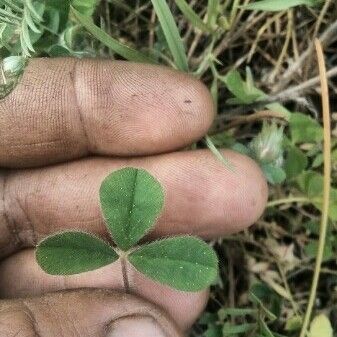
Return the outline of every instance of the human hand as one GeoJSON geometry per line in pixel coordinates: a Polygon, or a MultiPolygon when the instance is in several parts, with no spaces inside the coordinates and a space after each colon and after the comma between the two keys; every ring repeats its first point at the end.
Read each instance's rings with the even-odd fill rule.
{"type": "Polygon", "coordinates": [[[212,100],[206,88],[198,81],[184,74],[161,67],[123,62],[68,59],[32,59],[15,91],[0,102],[0,192],[0,299],[0,337],[103,336],[133,337],[148,336],[167,337],[180,336],[180,332],[189,328],[204,308],[209,291],[194,293],[180,292],[151,281],[129,267],[132,294],[124,294],[121,267],[115,264],[88,273],[67,277],[46,275],[35,262],[34,247],[44,237],[62,230],[79,229],[108,238],[99,207],[98,190],[101,182],[109,172],[125,166],[144,167],[161,182],[166,194],[164,211],[149,239],[176,234],[188,233],[210,239],[242,230],[254,222],[262,214],[267,198],[267,186],[262,174],[256,164],[248,158],[231,151],[224,151],[225,156],[236,166],[234,171],[228,169],[207,150],[172,152],[184,147],[201,138],[210,126],[215,115],[212,100]]]}

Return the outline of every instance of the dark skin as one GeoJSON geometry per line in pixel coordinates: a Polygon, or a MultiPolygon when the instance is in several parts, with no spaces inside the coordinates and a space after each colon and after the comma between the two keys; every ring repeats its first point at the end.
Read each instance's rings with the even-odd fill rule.
{"type": "Polygon", "coordinates": [[[201,138],[212,124],[215,112],[210,94],[204,85],[187,75],[162,67],[110,61],[63,59],[35,59],[30,62],[19,84],[12,93],[0,102],[0,227],[0,294],[0,337],[17,336],[63,337],[120,336],[178,336],[192,325],[204,308],[208,297],[208,290],[197,293],[185,293],[176,291],[147,279],[129,267],[132,294],[124,295],[120,264],[115,264],[92,272],[70,277],[53,277],[45,274],[35,262],[34,247],[39,240],[59,230],[78,229],[92,232],[106,239],[107,235],[99,207],[98,190],[102,179],[113,170],[127,166],[142,167],[151,172],[162,184],[165,190],[166,202],[164,212],[148,239],[183,233],[198,235],[206,239],[212,239],[240,231],[255,222],[263,212],[267,198],[267,185],[260,170],[252,160],[235,152],[224,150],[224,156],[235,165],[234,171],[227,168],[207,150],[185,151],[181,149],[201,138]]]}

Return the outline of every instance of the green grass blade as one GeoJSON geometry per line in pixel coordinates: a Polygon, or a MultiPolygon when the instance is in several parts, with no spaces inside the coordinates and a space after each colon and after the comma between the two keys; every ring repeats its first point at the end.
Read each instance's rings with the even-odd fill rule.
{"type": "Polygon", "coordinates": [[[0,8],[0,15],[5,16],[3,17],[10,19],[8,20],[12,19],[20,22],[21,18],[14,14],[9,11],[7,11],[4,9],[0,8]]]}
{"type": "Polygon", "coordinates": [[[127,60],[135,62],[148,63],[156,63],[155,59],[149,56],[131,48],[121,43],[117,40],[108,35],[108,34],[94,24],[91,18],[85,16],[80,13],[71,6],[71,12],[74,16],[77,21],[82,25],[97,39],[117,54],[121,56],[127,60]]]}
{"type": "Polygon", "coordinates": [[[223,156],[223,155],[217,148],[214,144],[211,138],[207,135],[206,134],[205,139],[206,145],[216,158],[221,162],[228,168],[233,171],[234,171],[234,165],[227,159],[223,156]]]}
{"type": "Polygon", "coordinates": [[[1,0],[0,3],[1,5],[5,5],[12,9],[13,10],[17,12],[22,13],[23,11],[23,9],[16,5],[16,4],[9,0],[1,0]]]}
{"type": "Polygon", "coordinates": [[[176,4],[181,11],[184,15],[187,20],[191,22],[191,23],[194,27],[199,29],[203,32],[205,32],[210,33],[211,31],[210,27],[201,20],[201,19],[196,13],[185,0],[175,0],[176,4]]]}
{"type": "Polygon", "coordinates": [[[172,14],[168,5],[165,0],[151,0],[154,8],[157,15],[170,50],[175,62],[176,67],[180,70],[187,72],[188,70],[188,64],[184,45],[175,22],[172,14]]]}
{"type": "Polygon", "coordinates": [[[207,13],[207,22],[208,26],[213,27],[215,26],[217,18],[219,5],[219,0],[208,0],[207,13]]]}
{"type": "Polygon", "coordinates": [[[272,11],[280,11],[290,9],[290,8],[302,5],[314,6],[313,5],[318,1],[314,0],[261,0],[244,6],[245,9],[253,10],[272,11]]]}

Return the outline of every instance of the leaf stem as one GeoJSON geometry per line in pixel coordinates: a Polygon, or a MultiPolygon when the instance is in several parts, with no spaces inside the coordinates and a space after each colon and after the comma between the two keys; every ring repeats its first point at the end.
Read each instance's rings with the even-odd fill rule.
{"type": "Polygon", "coordinates": [[[121,256],[120,260],[121,262],[122,274],[123,278],[124,286],[126,293],[130,293],[130,287],[128,275],[127,265],[127,261],[126,256],[121,256]]]}
{"type": "Polygon", "coordinates": [[[320,231],[319,242],[314,273],[310,295],[306,312],[304,319],[303,325],[301,330],[300,337],[304,337],[307,333],[308,328],[316,295],[323,257],[328,223],[328,216],[330,197],[331,173],[331,129],[330,120],[329,97],[325,62],[321,44],[319,40],[315,38],[315,44],[318,61],[319,70],[322,92],[322,105],[323,115],[324,137],[324,144],[323,148],[324,160],[324,175],[323,198],[322,213],[320,231]]]}
{"type": "Polygon", "coordinates": [[[299,196],[297,197],[291,197],[274,200],[268,202],[267,206],[268,208],[273,207],[280,205],[294,203],[312,203],[312,200],[306,197],[299,196]]]}

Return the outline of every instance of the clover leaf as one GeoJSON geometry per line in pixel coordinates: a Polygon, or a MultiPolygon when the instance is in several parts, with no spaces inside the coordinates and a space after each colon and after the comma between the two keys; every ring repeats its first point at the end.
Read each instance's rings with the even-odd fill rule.
{"type": "MultiPolygon", "coordinates": [[[[126,168],[114,172],[104,179],[100,189],[100,202],[108,231],[117,247],[113,247],[106,242],[90,234],[77,231],[71,231],[58,233],[46,238],[39,243],[36,250],[36,259],[41,268],[47,273],[53,275],[72,275],[94,270],[110,264],[120,260],[122,267],[127,261],[132,264],[137,270],[153,280],[183,291],[198,291],[210,285],[216,279],[218,272],[218,259],[212,248],[200,239],[189,236],[179,236],[160,240],[150,243],[137,246],[138,242],[153,228],[164,206],[164,192],[160,183],[145,170],[134,168],[126,168]]],[[[126,289],[128,289],[128,283],[127,274],[123,274],[126,289]]]]}

